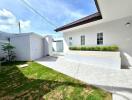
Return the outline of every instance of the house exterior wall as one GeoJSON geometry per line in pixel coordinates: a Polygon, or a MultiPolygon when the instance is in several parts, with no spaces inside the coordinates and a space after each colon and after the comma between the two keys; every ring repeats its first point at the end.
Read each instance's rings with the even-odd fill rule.
{"type": "Polygon", "coordinates": [[[20,61],[32,60],[30,58],[30,36],[28,35],[24,35],[26,36],[17,36],[11,37],[10,41],[11,43],[15,48],[14,50],[16,54],[16,59],[20,61]]]}
{"type": "Polygon", "coordinates": [[[110,22],[104,23],[90,27],[77,29],[72,31],[65,31],[64,34],[64,52],[67,52],[69,47],[69,37],[72,37],[72,42],[73,46],[80,46],[81,42],[80,36],[83,35],[85,35],[85,45],[88,46],[97,46],[97,33],[103,32],[104,36],[104,44],[102,45],[116,45],[120,48],[122,59],[122,65],[125,66],[132,66],[132,47],[130,46],[132,42],[132,26],[131,24],[128,28],[125,24],[128,22],[132,23],[132,16],[124,18],[117,20],[115,20],[110,22]]]}
{"type": "Polygon", "coordinates": [[[44,50],[43,37],[38,36],[34,35],[30,35],[30,56],[31,58],[29,59],[34,60],[40,58],[44,56],[44,50]]]}

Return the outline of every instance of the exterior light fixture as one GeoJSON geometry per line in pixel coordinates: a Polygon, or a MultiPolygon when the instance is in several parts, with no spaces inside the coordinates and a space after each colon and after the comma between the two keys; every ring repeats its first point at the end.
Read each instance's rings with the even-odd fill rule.
{"type": "Polygon", "coordinates": [[[130,27],[131,23],[129,22],[128,21],[125,25],[126,27],[130,27]]]}

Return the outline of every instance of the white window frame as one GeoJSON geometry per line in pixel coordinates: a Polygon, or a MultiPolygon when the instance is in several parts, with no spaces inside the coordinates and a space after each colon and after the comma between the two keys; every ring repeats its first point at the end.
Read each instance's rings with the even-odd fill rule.
{"type": "Polygon", "coordinates": [[[81,45],[85,45],[85,35],[81,35],[80,39],[81,37],[81,45]]]}
{"type": "Polygon", "coordinates": [[[69,46],[72,46],[72,39],[74,38],[70,37],[69,38],[69,46]]]}
{"type": "Polygon", "coordinates": [[[97,45],[103,45],[104,41],[104,35],[102,31],[101,33],[97,33],[97,45]]]}

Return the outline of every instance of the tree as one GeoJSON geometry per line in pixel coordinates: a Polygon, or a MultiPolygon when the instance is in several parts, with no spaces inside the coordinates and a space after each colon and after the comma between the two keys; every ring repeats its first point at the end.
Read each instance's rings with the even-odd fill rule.
{"type": "Polygon", "coordinates": [[[9,61],[9,62],[14,60],[15,58],[15,54],[13,50],[16,48],[9,43],[4,43],[6,44],[2,45],[2,50],[4,51],[6,60],[9,61]]]}

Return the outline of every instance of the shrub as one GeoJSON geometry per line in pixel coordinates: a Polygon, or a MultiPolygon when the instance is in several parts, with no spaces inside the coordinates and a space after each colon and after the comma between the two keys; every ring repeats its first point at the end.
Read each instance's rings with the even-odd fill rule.
{"type": "Polygon", "coordinates": [[[69,47],[70,50],[85,51],[119,51],[119,48],[115,45],[111,46],[90,46],[92,47],[85,46],[79,47],[75,46],[73,47],[69,47]]]}
{"type": "Polygon", "coordinates": [[[5,56],[6,61],[10,61],[9,62],[14,60],[15,59],[15,55],[14,50],[15,47],[13,46],[9,43],[6,43],[2,45],[2,50],[4,51],[5,55],[5,56]]]}

